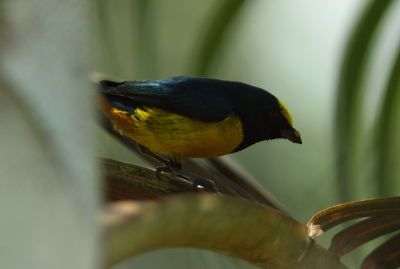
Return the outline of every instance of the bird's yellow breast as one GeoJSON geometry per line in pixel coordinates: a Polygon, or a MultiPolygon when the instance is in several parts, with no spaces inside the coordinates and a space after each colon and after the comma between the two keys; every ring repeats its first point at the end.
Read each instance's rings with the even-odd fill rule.
{"type": "Polygon", "coordinates": [[[241,121],[237,115],[232,112],[224,121],[213,123],[206,123],[198,121],[160,109],[149,107],[140,108],[136,109],[136,113],[132,115],[127,112],[113,108],[104,109],[104,105],[102,110],[111,120],[115,128],[121,132],[121,134],[127,135],[146,147],[157,153],[170,156],[175,160],[180,161],[182,157],[195,158],[223,156],[230,153],[243,141],[243,133],[241,121]]]}

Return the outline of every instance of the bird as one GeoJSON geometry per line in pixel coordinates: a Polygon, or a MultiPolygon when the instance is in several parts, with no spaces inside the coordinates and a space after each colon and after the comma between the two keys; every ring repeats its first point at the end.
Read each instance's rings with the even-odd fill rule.
{"type": "Polygon", "coordinates": [[[156,175],[159,179],[161,172],[171,171],[179,177],[193,181],[194,188],[201,186],[219,194],[214,182],[183,169],[182,164],[182,158],[207,158],[221,156],[240,151],[256,143],[267,140],[280,139],[286,139],[294,143],[302,144],[301,133],[294,128],[292,117],[287,108],[280,100],[266,90],[240,82],[200,77],[179,76],[156,80],[136,80],[119,82],[104,80],[96,82],[97,104],[100,109],[109,119],[118,132],[137,141],[140,152],[155,159],[163,164],[156,169],[156,175]]]}

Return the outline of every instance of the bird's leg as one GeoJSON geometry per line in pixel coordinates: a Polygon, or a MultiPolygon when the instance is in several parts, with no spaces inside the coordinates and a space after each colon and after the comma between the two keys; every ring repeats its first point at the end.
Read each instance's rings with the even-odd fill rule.
{"type": "Polygon", "coordinates": [[[156,153],[152,151],[146,147],[138,143],[137,145],[138,147],[139,152],[144,155],[149,157],[163,164],[164,164],[165,167],[169,167],[169,163],[168,159],[167,159],[156,153]]]}
{"type": "MultiPolygon", "coordinates": [[[[156,153],[152,151],[146,147],[138,143],[138,149],[140,153],[153,159],[163,164],[165,166],[158,166],[156,169],[156,175],[157,179],[161,180],[160,175],[163,172],[169,172],[173,171],[170,167],[170,161],[167,159],[156,153]]],[[[189,179],[184,177],[183,178],[189,181],[189,179]]],[[[182,165],[180,165],[180,169],[182,169],[182,165]]]]}
{"type": "Polygon", "coordinates": [[[176,174],[178,176],[182,177],[187,180],[190,178],[192,179],[193,186],[196,190],[199,185],[210,190],[214,193],[218,195],[221,195],[215,185],[214,182],[206,178],[199,176],[188,171],[183,169],[182,164],[182,163],[174,161],[171,158],[169,161],[169,166],[170,170],[176,174]]]}
{"type": "Polygon", "coordinates": [[[140,153],[153,159],[163,164],[165,166],[158,166],[156,169],[156,175],[157,179],[161,180],[160,175],[163,172],[167,172],[172,170],[169,167],[169,161],[165,158],[158,154],[152,151],[146,147],[138,143],[137,145],[140,153]]]}
{"type": "Polygon", "coordinates": [[[193,181],[193,185],[195,189],[199,185],[209,189],[216,194],[220,195],[213,181],[197,175],[183,169],[182,163],[171,160],[173,159],[168,160],[160,155],[152,151],[146,147],[138,143],[138,149],[141,154],[148,156],[157,161],[163,164],[165,166],[158,166],[156,169],[156,177],[161,181],[160,174],[163,172],[167,172],[172,171],[176,175],[186,180],[190,181],[190,177],[193,181]]]}

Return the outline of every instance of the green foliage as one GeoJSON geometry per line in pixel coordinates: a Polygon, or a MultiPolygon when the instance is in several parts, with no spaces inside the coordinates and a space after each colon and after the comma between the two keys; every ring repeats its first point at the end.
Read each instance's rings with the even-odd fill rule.
{"type": "MultiPolygon", "coordinates": [[[[366,73],[366,69],[370,63],[372,52],[376,49],[377,37],[385,17],[395,1],[370,1],[350,36],[344,56],[338,85],[336,107],[337,107],[336,138],[337,143],[336,147],[337,153],[337,181],[342,202],[346,202],[357,197],[352,194],[354,185],[360,171],[357,165],[358,154],[358,147],[367,146],[371,143],[360,144],[365,133],[362,129],[362,121],[367,117],[363,113],[362,101],[365,101],[365,95],[368,94],[363,83],[366,73]]],[[[384,95],[386,95],[382,108],[381,116],[376,123],[378,136],[376,143],[377,148],[379,152],[376,159],[378,163],[377,168],[379,172],[377,177],[374,181],[378,182],[380,192],[374,193],[380,196],[388,195],[387,180],[383,174],[390,173],[385,165],[388,161],[387,157],[392,144],[391,138],[388,136],[396,123],[390,120],[394,105],[396,101],[393,94],[398,86],[397,79],[396,66],[394,66],[391,80],[386,88],[384,95]]]]}

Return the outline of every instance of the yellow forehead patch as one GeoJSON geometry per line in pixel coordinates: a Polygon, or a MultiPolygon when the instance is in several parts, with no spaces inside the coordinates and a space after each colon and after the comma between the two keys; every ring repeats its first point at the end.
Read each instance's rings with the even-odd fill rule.
{"type": "Polygon", "coordinates": [[[279,105],[280,103],[281,111],[282,115],[286,118],[288,122],[291,126],[293,129],[294,127],[292,117],[287,108],[278,98],[279,105]]]}

